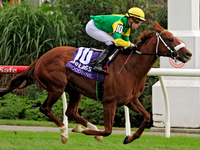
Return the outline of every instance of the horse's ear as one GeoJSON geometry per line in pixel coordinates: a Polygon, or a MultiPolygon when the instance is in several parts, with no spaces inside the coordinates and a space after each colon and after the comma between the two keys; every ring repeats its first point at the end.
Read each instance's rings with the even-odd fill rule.
{"type": "Polygon", "coordinates": [[[161,27],[157,21],[151,23],[155,24],[154,25],[154,29],[159,33],[164,30],[165,30],[165,29],[161,27]]]}

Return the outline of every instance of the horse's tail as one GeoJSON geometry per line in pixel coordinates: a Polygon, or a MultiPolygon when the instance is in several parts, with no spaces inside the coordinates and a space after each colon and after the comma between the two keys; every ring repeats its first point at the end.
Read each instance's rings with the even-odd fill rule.
{"type": "Polygon", "coordinates": [[[8,87],[1,89],[0,90],[0,97],[1,97],[17,88],[25,81],[26,81],[25,85],[24,85],[18,89],[21,89],[27,87],[29,85],[33,84],[35,81],[34,72],[35,66],[37,62],[37,60],[35,61],[23,72],[19,74],[13,78],[11,80],[8,87]]]}

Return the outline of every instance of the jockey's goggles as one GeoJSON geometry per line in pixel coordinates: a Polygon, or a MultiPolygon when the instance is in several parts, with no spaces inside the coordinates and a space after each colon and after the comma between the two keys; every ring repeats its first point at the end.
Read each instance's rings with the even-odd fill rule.
{"type": "Polygon", "coordinates": [[[143,21],[138,19],[132,18],[136,24],[141,24],[142,22],[143,21]]]}

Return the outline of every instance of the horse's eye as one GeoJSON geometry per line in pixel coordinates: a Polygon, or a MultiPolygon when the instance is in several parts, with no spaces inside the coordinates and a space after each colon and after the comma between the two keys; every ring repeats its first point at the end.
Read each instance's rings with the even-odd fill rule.
{"type": "Polygon", "coordinates": [[[170,37],[169,42],[173,42],[174,41],[172,37],[171,39],[170,37]]]}

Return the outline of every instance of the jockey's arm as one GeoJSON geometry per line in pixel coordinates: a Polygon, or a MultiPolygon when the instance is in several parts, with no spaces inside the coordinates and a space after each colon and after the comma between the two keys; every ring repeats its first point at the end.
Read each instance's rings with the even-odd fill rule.
{"type": "Polygon", "coordinates": [[[119,46],[126,47],[134,47],[134,44],[129,41],[129,37],[125,37],[126,39],[127,40],[122,39],[121,35],[122,37],[122,35],[118,33],[114,33],[113,35],[114,39],[114,43],[119,46]]]}

